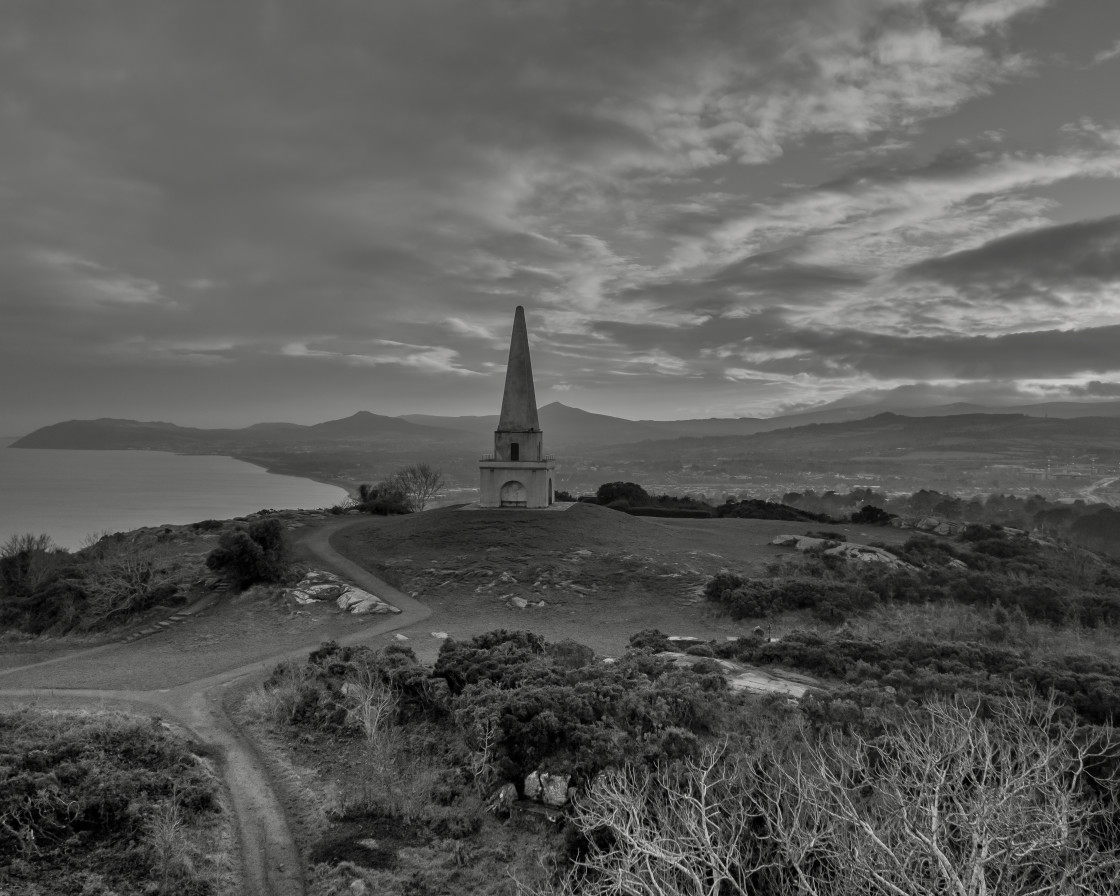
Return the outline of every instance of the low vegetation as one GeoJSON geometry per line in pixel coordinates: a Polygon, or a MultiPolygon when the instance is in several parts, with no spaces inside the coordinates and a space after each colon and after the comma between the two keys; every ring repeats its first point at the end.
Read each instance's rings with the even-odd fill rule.
{"type": "Polygon", "coordinates": [[[222,807],[218,782],[210,763],[156,720],[136,718],[117,713],[66,713],[24,709],[0,714],[0,892],[30,894],[79,893],[91,896],[146,894],[182,894],[196,896],[229,891],[232,872],[229,852],[231,833],[222,807]]]}
{"type": "Polygon", "coordinates": [[[1118,772],[1120,749],[1108,718],[1050,680],[1024,680],[1007,652],[974,645],[910,645],[909,650],[796,635],[771,643],[753,639],[693,645],[692,654],[780,663],[820,674],[830,683],[798,702],[731,692],[713,660],[683,666],[659,654],[672,645],[659,631],[637,633],[626,655],[607,663],[572,641],[550,644],[527,632],[496,631],[464,642],[447,641],[432,670],[418,665],[407,648],[345,648],[325,643],[305,664],[280,666],[255,700],[256,710],[271,719],[293,744],[350,742],[357,750],[328,830],[314,832],[314,893],[344,893],[358,881],[379,894],[456,892],[561,894],[680,893],[823,894],[957,892],[1019,896],[1025,881],[1036,881],[1040,893],[1109,892],[1120,878],[1118,772]],[[524,799],[528,774],[537,771],[561,774],[572,796],[559,827],[528,827],[537,845],[528,847],[525,809],[511,826],[502,788],[524,799]],[[535,867],[497,847],[517,842],[538,858],[535,867]],[[376,852],[344,851],[341,845],[373,838],[376,852]]]}
{"type": "Polygon", "coordinates": [[[222,522],[209,519],[189,526],[172,526],[91,536],[80,550],[71,551],[55,546],[48,535],[15,535],[0,547],[0,629],[24,635],[90,635],[128,625],[150,610],[176,607],[199,595],[214,572],[239,588],[285,580],[292,570],[281,521],[275,518],[222,522]]]}
{"type": "Polygon", "coordinates": [[[0,628],[35,634],[97,631],[117,625],[158,604],[173,605],[181,601],[191,579],[198,574],[199,567],[192,559],[160,543],[158,536],[146,538],[133,533],[119,533],[92,540],[84,549],[74,553],[55,547],[47,535],[13,536],[0,550],[0,628]]]}
{"type": "MultiPolygon", "coordinates": [[[[1081,549],[1038,541],[1024,533],[995,526],[969,525],[956,540],[916,535],[900,546],[883,547],[914,568],[908,569],[868,563],[853,563],[817,551],[803,563],[777,570],[772,578],[750,579],[728,571],[710,579],[704,593],[734,619],[765,617],[792,610],[806,609],[825,622],[841,622],[862,611],[887,605],[947,603],[988,608],[1007,620],[1017,619],[1091,628],[1120,624],[1120,565],[1081,549]]],[[[1007,636],[997,625],[989,634],[994,641],[1007,636]]]]}

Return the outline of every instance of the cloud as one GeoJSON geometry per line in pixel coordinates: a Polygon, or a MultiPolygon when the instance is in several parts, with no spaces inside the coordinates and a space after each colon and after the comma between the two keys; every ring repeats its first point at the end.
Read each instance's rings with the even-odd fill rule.
{"type": "Polygon", "coordinates": [[[1040,284],[1070,284],[1085,280],[1108,283],[1120,280],[1120,214],[1108,217],[1037,228],[1016,233],[987,242],[976,248],[948,254],[912,265],[902,272],[903,277],[934,279],[963,289],[978,288],[1003,292],[1032,291],[1040,284]]]}
{"type": "Polygon", "coordinates": [[[1080,330],[1055,330],[1014,333],[998,336],[973,336],[907,337],[840,329],[829,332],[792,330],[770,336],[767,345],[802,350],[793,359],[761,360],[755,365],[759,370],[789,373],[797,370],[829,376],[863,374],[887,380],[982,380],[1043,379],[1120,371],[1120,353],[1115,352],[1120,337],[1120,324],[1080,330]]]}
{"type": "Polygon", "coordinates": [[[967,31],[976,34],[1005,29],[1011,21],[1026,13],[1038,11],[1050,4],[1050,0],[970,0],[970,2],[957,2],[950,7],[955,7],[957,14],[956,23],[967,31]]]}
{"type": "MultiPolygon", "coordinates": [[[[0,349],[52,363],[134,366],[155,355],[270,373],[261,382],[340,384],[347,370],[371,367],[443,402],[451,384],[500,369],[513,306],[527,304],[542,381],[579,389],[613,376],[660,398],[671,379],[702,379],[727,401],[737,377],[771,405],[798,390],[852,388],[870,374],[849,359],[781,342],[783,333],[865,331],[891,353],[896,339],[1091,326],[1107,313],[1107,297],[1060,289],[1057,276],[1023,297],[949,277],[955,255],[1054,224],[1058,201],[1046,189],[1084,179],[1115,179],[1120,173],[1120,134],[1088,119],[1024,147],[1012,122],[984,119],[979,138],[966,131],[975,104],[1014,81],[1046,75],[1046,52],[1021,42],[1015,24],[1047,10],[1042,0],[828,0],[587,3],[429,0],[312,6],[293,0],[106,5],[62,0],[4,8],[0,62],[6,98],[0,105],[0,203],[0,349]]],[[[686,409],[698,399],[681,392],[671,399],[686,409]]]]}
{"type": "Polygon", "coordinates": [[[428,373],[462,376],[480,376],[485,374],[460,366],[458,352],[447,347],[415,345],[382,339],[371,340],[373,344],[382,350],[374,352],[343,349],[336,340],[325,338],[306,342],[292,342],[281,347],[280,354],[287,357],[313,359],[361,367],[366,366],[396,365],[413,368],[428,373]]]}
{"type": "Polygon", "coordinates": [[[1117,39],[1112,46],[1095,54],[1090,62],[1090,66],[1099,65],[1120,56],[1120,39],[1117,39]]]}
{"type": "Polygon", "coordinates": [[[1120,397],[1120,382],[1114,381],[1107,381],[1094,380],[1070,387],[1070,393],[1076,396],[1082,396],[1096,398],[1120,397]]]}

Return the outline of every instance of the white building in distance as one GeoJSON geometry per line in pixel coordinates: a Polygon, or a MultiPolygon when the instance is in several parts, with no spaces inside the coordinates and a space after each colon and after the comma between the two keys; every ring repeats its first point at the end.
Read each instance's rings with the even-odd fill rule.
{"type": "Polygon", "coordinates": [[[523,306],[517,306],[515,313],[500,419],[494,438],[494,454],[483,457],[480,462],[480,506],[488,508],[545,508],[553,503],[554,490],[552,457],[543,454],[543,436],[539,424],[524,312],[523,306]]]}

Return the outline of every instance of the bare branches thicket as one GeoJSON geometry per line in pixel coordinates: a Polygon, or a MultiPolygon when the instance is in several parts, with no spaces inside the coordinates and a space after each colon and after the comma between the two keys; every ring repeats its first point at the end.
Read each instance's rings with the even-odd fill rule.
{"type": "Polygon", "coordinates": [[[82,587],[87,597],[83,625],[88,628],[95,628],[116,616],[129,614],[144,607],[152,595],[173,582],[175,577],[172,571],[159,565],[153,551],[133,545],[117,544],[106,538],[87,549],[81,571],[82,587]]]}
{"type": "Polygon", "coordinates": [[[820,738],[805,732],[802,744],[762,744],[739,756],[709,748],[698,758],[654,772],[637,766],[604,773],[576,803],[573,820],[586,839],[586,848],[554,892],[557,896],[709,896],[744,892],[828,896],[1089,896],[1120,892],[1120,841],[1116,830],[1117,787],[1094,771],[1117,763],[1117,744],[1112,729],[1097,729],[1092,738],[1063,720],[1053,703],[1004,699],[980,709],[959,701],[937,702],[907,712],[874,740],[832,732],[820,738]]]}
{"type": "Polygon", "coordinates": [[[50,582],[56,575],[67,552],[56,547],[49,535],[26,533],[12,536],[0,547],[0,559],[3,563],[4,584],[32,594],[50,582]]]}
{"type": "Polygon", "coordinates": [[[724,755],[722,748],[709,746],[696,758],[654,770],[641,765],[603,772],[574,807],[574,824],[589,837],[588,851],[576,860],[556,891],[559,896],[609,896],[616,893],[643,896],[715,896],[750,893],[751,880],[765,863],[749,830],[753,815],[744,785],[750,774],[747,765],[724,755]]]}
{"type": "Polygon", "coordinates": [[[1120,861],[1111,809],[1093,787],[1115,796],[1114,782],[1090,781],[1089,768],[1117,747],[1111,732],[1104,743],[1088,744],[1071,724],[1060,720],[1054,704],[1004,699],[982,710],[959,701],[934,703],[911,711],[875,740],[832,734],[807,748],[799,758],[769,766],[767,785],[760,789],[761,810],[778,851],[787,858],[788,890],[812,896],[855,893],[894,896],[1083,896],[1120,891],[1120,861]]]}

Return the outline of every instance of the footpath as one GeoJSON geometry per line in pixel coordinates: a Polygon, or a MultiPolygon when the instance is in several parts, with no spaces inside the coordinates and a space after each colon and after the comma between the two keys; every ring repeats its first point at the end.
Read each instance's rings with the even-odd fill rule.
{"type": "Polygon", "coordinates": [[[369,642],[389,632],[418,623],[430,615],[430,609],[332,550],[330,536],[344,528],[372,524],[368,521],[346,520],[301,528],[292,532],[298,549],[313,557],[319,565],[401,609],[398,615],[363,618],[359,627],[338,637],[337,630],[293,625],[278,638],[268,628],[206,635],[208,642],[192,633],[193,624],[208,616],[212,629],[220,629],[224,610],[221,593],[213,594],[120,641],[0,671],[0,708],[28,706],[73,710],[111,708],[160,715],[180,725],[197,741],[212,746],[222,758],[222,773],[236,817],[242,874],[241,892],[253,896],[302,896],[305,888],[300,852],[293,840],[284,807],[252,742],[240,731],[229,711],[241,694],[261,681],[278,662],[303,657],[327,636],[347,645],[369,642]]]}

